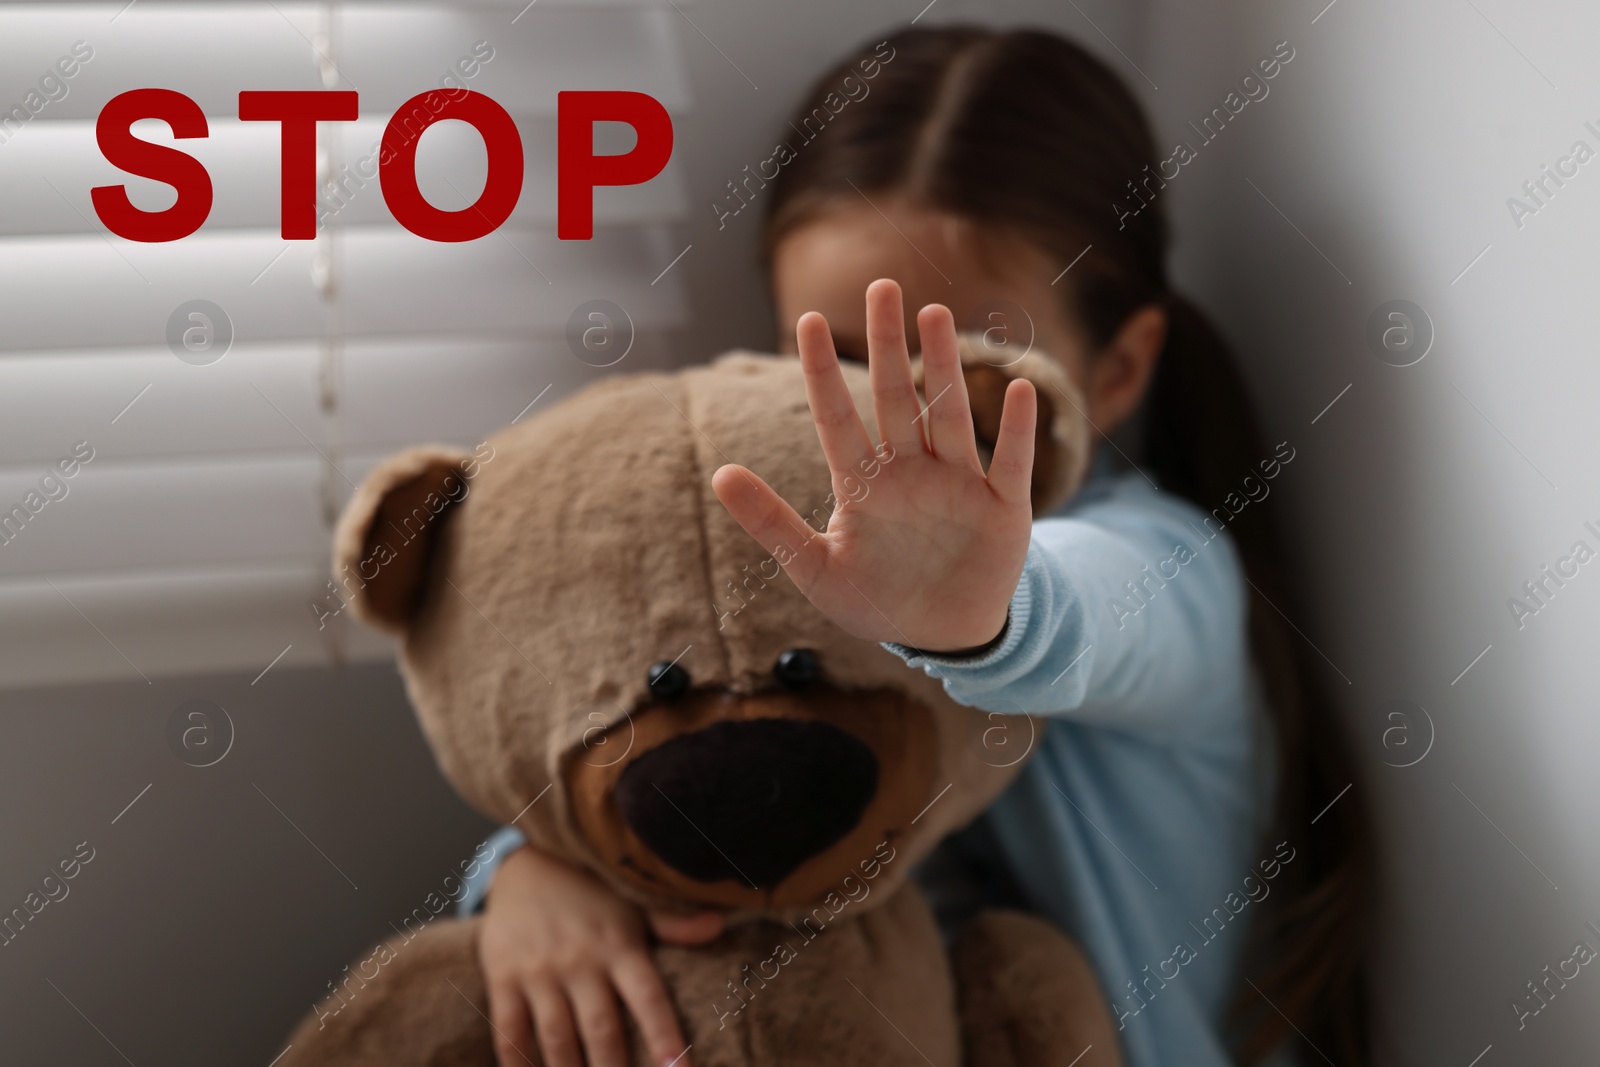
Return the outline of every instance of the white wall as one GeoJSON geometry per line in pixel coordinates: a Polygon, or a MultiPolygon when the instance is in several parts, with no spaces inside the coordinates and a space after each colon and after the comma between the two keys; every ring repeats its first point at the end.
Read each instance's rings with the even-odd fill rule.
{"type": "Polygon", "coordinates": [[[1600,232],[1600,164],[1589,164],[1519,230],[1505,200],[1580,138],[1599,151],[1600,85],[1588,47],[1600,32],[1600,9],[1575,3],[1425,2],[1164,3],[1153,2],[1147,68],[1161,90],[1145,94],[1167,139],[1182,136],[1276,41],[1289,40],[1297,57],[1168,188],[1179,228],[1178,276],[1220,319],[1243,355],[1274,440],[1289,439],[1303,456],[1280,480],[1274,499],[1288,525],[1312,610],[1294,621],[1335,665],[1324,672],[1362,749],[1361,788],[1377,811],[1387,865],[1377,1001],[1387,1063],[1464,1067],[1492,1045],[1480,1063],[1594,1063],[1600,978],[1588,968],[1520,1031],[1511,1002],[1581,939],[1600,949],[1600,861],[1592,833],[1600,792],[1595,773],[1596,634],[1600,634],[1600,563],[1587,566],[1519,630],[1506,601],[1580,539],[1600,551],[1600,499],[1593,414],[1600,399],[1600,370],[1594,359],[1595,238],[1600,232]],[[1379,362],[1362,339],[1369,312],[1397,297],[1423,306],[1438,337],[1422,362],[1402,369],[1379,362]],[[1388,701],[1409,700],[1427,710],[1437,739],[1421,763],[1429,726],[1421,719],[1384,741],[1388,701]]]}
{"type": "Polygon", "coordinates": [[[41,888],[60,860],[86,841],[93,857],[65,884],[66,895],[43,909],[0,950],[0,1057],[7,1064],[111,1065],[124,1062],[107,1040],[137,1065],[265,1064],[278,1054],[291,1027],[358,954],[437,892],[489,825],[466,809],[438,774],[404,699],[396,671],[386,665],[344,669],[274,669],[252,685],[256,672],[156,679],[149,685],[100,684],[40,690],[0,690],[0,907],[8,917],[31,893],[61,895],[58,883],[41,888]],[[224,708],[233,729],[233,746],[213,766],[184,764],[167,745],[173,710],[189,700],[205,700],[224,708]]]}

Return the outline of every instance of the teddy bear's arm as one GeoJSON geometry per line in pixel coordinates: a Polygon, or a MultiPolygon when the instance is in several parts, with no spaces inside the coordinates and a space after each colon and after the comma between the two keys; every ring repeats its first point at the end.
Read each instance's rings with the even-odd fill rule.
{"type": "Polygon", "coordinates": [[[298,1026],[278,1067],[491,1067],[495,1064],[486,993],[476,954],[477,920],[440,919],[411,934],[391,938],[348,967],[339,992],[325,1000],[298,1026]]]}
{"type": "Polygon", "coordinates": [[[1117,1035],[1096,975],[1079,948],[1045,920],[1017,912],[990,910],[979,915],[962,934],[955,947],[954,959],[968,1067],[1118,1067],[1123,1063],[1117,1035]]]}

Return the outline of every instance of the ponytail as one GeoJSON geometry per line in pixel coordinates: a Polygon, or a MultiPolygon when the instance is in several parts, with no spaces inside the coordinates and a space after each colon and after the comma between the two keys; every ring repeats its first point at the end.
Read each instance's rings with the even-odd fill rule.
{"type": "MultiPolygon", "coordinates": [[[[1367,1062],[1365,970],[1374,863],[1360,791],[1354,791],[1323,811],[1352,781],[1351,758],[1321,689],[1308,680],[1326,665],[1311,660],[1306,643],[1291,631],[1283,613],[1295,618],[1298,606],[1285,578],[1272,510],[1245,507],[1227,523],[1251,586],[1249,628],[1253,657],[1273,712],[1279,773],[1270,842],[1288,842],[1298,858],[1282,868],[1279,903],[1254,924],[1244,971],[1256,988],[1244,985],[1231,1010],[1239,1057],[1246,1066],[1260,1062],[1292,1033],[1287,1018],[1318,1021],[1306,1027],[1314,1043],[1347,1065],[1367,1062]]],[[[1226,342],[1193,303],[1170,290],[1161,301],[1169,316],[1168,339],[1145,400],[1143,453],[1145,464],[1163,486],[1210,513],[1231,514],[1226,501],[1239,498],[1247,478],[1263,479],[1282,454],[1267,447],[1226,342]]]]}

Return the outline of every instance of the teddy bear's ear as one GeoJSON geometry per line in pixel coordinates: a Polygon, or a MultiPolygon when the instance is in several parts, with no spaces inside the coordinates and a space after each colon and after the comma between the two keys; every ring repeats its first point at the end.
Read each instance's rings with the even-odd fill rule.
{"type": "Polygon", "coordinates": [[[427,446],[409,449],[380,463],[359,486],[335,529],[333,567],[336,581],[348,597],[355,614],[370,625],[391,634],[404,635],[420,605],[444,518],[467,493],[469,453],[441,446],[427,446]]]}
{"type": "MultiPolygon", "coordinates": [[[[996,359],[986,355],[981,341],[970,335],[960,336],[959,351],[980,451],[986,468],[998,436],[1005,391],[1013,379],[1026,378],[1034,385],[1038,404],[1037,434],[1031,494],[1035,517],[1053,513],[1075,493],[1087,473],[1092,441],[1085,400],[1061,363],[1043,353],[1031,350],[1019,358],[996,359]]],[[[914,364],[914,374],[920,390],[924,379],[920,358],[914,364]]]]}

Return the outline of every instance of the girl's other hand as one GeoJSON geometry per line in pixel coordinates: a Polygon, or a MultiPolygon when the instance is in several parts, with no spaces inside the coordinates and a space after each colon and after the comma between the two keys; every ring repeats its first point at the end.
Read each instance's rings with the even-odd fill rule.
{"type": "MultiPolygon", "coordinates": [[[[592,875],[525,846],[510,854],[493,877],[480,936],[479,953],[488,991],[499,1067],[524,1067],[537,1061],[532,1055],[534,1033],[546,1067],[628,1067],[631,1063],[618,1004],[619,997],[636,1020],[653,1064],[686,1067],[690,1061],[674,1009],[647,946],[645,913],[622,899],[592,875]]],[[[723,924],[720,913],[702,912],[687,915],[649,914],[650,925],[660,939],[681,944],[698,944],[719,937],[723,924]]]]}
{"type": "Polygon", "coordinates": [[[1029,497],[1037,404],[1032,384],[1019,379],[1008,386],[995,453],[987,476],[980,464],[952,315],[943,305],[927,305],[918,315],[929,407],[923,410],[913,383],[899,285],[883,278],[867,288],[868,362],[874,406],[884,449],[876,451],[844,382],[826,319],[813,311],[798,319],[797,338],[810,406],[838,501],[825,533],[816,532],[767,484],[746,468],[728,464],[717,471],[712,484],[719,498],[744,529],[774,555],[807,598],[836,624],[864,640],[897,642],[928,651],[963,651],[990,644],[1003,630],[1027,552],[1032,520],[1029,497]]]}

